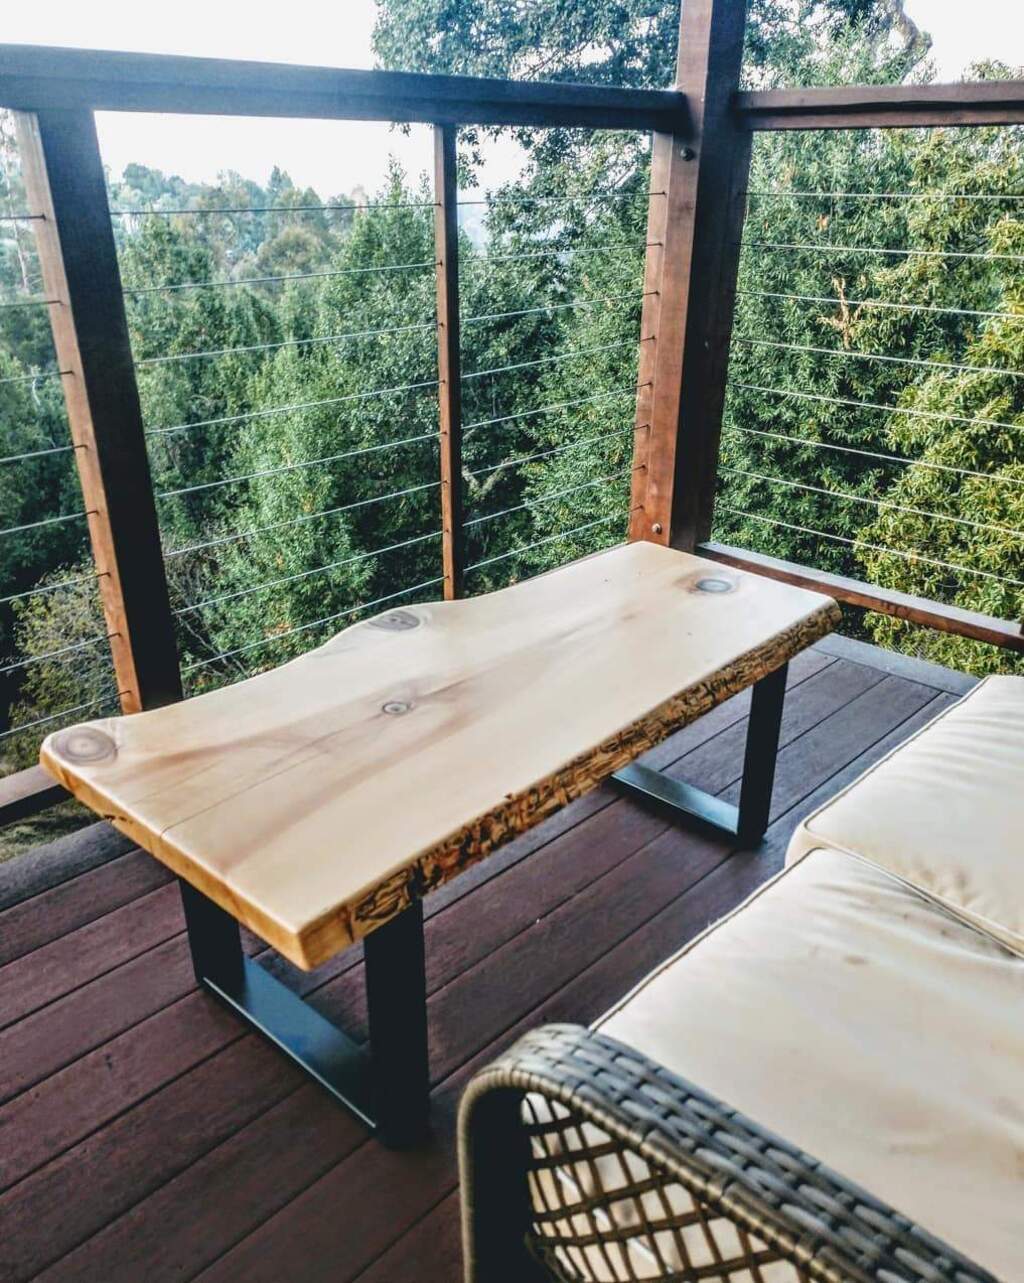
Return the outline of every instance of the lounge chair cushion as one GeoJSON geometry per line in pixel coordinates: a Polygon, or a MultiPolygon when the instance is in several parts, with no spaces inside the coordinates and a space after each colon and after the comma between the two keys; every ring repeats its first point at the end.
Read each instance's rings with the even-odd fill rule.
{"type": "Polygon", "coordinates": [[[798,828],[790,844],[787,864],[801,859],[809,850],[825,845],[863,856],[946,905],[950,910],[1024,956],[1024,677],[990,677],[810,816],[798,828]]]}
{"type": "Polygon", "coordinates": [[[879,868],[843,852],[816,850],[760,889],[750,900],[654,972],[595,1026],[712,1093],[862,1186],[1004,1280],[1024,1277],[1024,962],[879,868]]]}

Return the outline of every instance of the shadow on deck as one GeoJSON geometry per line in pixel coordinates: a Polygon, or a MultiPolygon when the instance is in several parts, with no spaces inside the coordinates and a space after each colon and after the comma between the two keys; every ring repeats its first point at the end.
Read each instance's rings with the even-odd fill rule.
{"type": "MultiPolygon", "coordinates": [[[[0,868],[0,1278],[104,1283],[235,1282],[430,1283],[460,1279],[454,1128],[457,1099],[468,1077],[523,1030],[546,1021],[590,1022],[655,965],[778,869],[796,821],[969,688],[972,679],[838,638],[829,638],[792,662],[771,828],[756,851],[682,830],[603,786],[425,902],[435,1140],[414,1155],[387,1152],[277,1052],[193,986],[177,886],[160,865],[100,823],[0,868]]],[[[646,760],[735,801],[749,692],[684,730],[646,760]]],[[[268,950],[264,960],[332,1018],[365,1033],[360,952],[357,948],[316,973],[304,976],[268,950]]]]}

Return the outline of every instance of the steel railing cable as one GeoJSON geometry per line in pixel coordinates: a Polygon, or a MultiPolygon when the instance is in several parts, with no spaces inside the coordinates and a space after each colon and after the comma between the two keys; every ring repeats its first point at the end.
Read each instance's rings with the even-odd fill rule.
{"type": "Polygon", "coordinates": [[[57,591],[74,587],[87,583],[92,583],[108,574],[110,572],[96,572],[89,574],[26,590],[0,597],[0,605],[8,604],[15,601],[24,600],[37,596],[44,595],[57,591]]]}
{"type": "Polygon", "coordinates": [[[58,369],[23,375],[0,377],[0,385],[9,385],[27,383],[34,383],[44,380],[63,377],[71,371],[58,369]]]}
{"type": "Polygon", "coordinates": [[[117,699],[123,697],[127,692],[122,691],[112,695],[98,697],[92,700],[73,706],[64,708],[56,713],[41,717],[0,732],[0,740],[19,734],[36,727],[59,720],[79,712],[112,703],[117,699]]]}
{"type": "Polygon", "coordinates": [[[337,269],[303,273],[294,273],[247,278],[216,280],[128,288],[124,290],[125,297],[135,297],[157,293],[178,292],[198,289],[219,288],[232,288],[250,285],[272,284],[291,281],[335,278],[356,275],[409,271],[435,267],[435,259],[417,262],[344,269],[337,269]]]}
{"type": "Polygon", "coordinates": [[[833,498],[872,506],[878,509],[891,509],[911,515],[952,523],[982,531],[1010,535],[1024,540],[1024,531],[999,524],[981,522],[949,514],[937,513],[887,500],[882,500],[760,473],[744,469],[721,466],[720,471],[726,474],[740,476],[819,494],[833,498]]]}
{"type": "Polygon", "coordinates": [[[508,468],[516,467],[528,462],[580,448],[597,442],[620,438],[627,432],[633,431],[632,427],[620,429],[614,432],[598,435],[545,450],[469,471],[466,475],[473,477],[508,468]]]}
{"type": "Polygon", "coordinates": [[[424,441],[439,439],[439,433],[435,431],[406,438],[355,449],[316,459],[255,471],[250,473],[155,493],[156,499],[167,499],[243,483],[253,480],[306,469],[424,441]]]}
{"type": "Polygon", "coordinates": [[[344,610],[233,649],[221,652],[217,655],[186,666],[182,672],[186,675],[200,668],[263,646],[279,642],[287,637],[292,636],[402,597],[444,582],[444,576],[439,576],[432,579],[344,610]]]}
{"type": "Polygon", "coordinates": [[[506,312],[462,317],[462,324],[467,324],[514,318],[531,315],[598,306],[602,304],[630,299],[634,300],[652,295],[657,291],[635,291],[619,295],[603,296],[590,300],[575,300],[558,304],[552,304],[506,312]]]}
{"type": "Polygon", "coordinates": [[[639,343],[654,341],[652,336],[636,340],[624,340],[588,348],[578,349],[563,353],[557,353],[549,357],[540,358],[472,372],[461,375],[464,380],[469,380],[572,359],[584,356],[597,354],[625,347],[634,347],[639,343]]]}
{"type": "Polygon", "coordinates": [[[588,522],[564,532],[537,540],[528,544],[473,563],[466,568],[466,573],[511,557],[523,554],[550,543],[565,540],[585,531],[615,521],[622,521],[624,514],[613,514],[588,522]]]}
{"type": "Polygon", "coordinates": [[[917,552],[896,549],[862,540],[822,531],[749,512],[719,503],[719,508],[732,514],[796,532],[902,558],[914,562],[921,562],[958,573],[977,576],[1013,585],[1018,584],[1024,585],[1024,581],[1009,579],[988,571],[979,570],[936,559],[917,552]]]}
{"type": "Polygon", "coordinates": [[[963,260],[1002,261],[1024,263],[1024,255],[974,251],[929,250],[912,248],[894,248],[847,246],[824,243],[802,243],[750,241],[745,243],[748,247],[779,251],[810,252],[825,254],[856,254],[874,256],[905,256],[963,260]]]}
{"type": "Polygon", "coordinates": [[[163,435],[213,426],[222,426],[304,410],[342,404],[439,386],[437,378],[412,383],[376,389],[334,397],[283,405],[234,415],[221,416],[205,420],[147,430],[146,435],[163,435]]]}
{"type": "MultiPolygon", "coordinates": [[[[622,396],[636,396],[637,387],[631,387],[587,397],[550,404],[529,410],[463,424],[464,433],[476,428],[495,425],[558,411],[563,409],[596,403],[622,396]]],[[[650,386],[646,383],[638,386],[650,386]]]]}
{"type": "Polygon", "coordinates": [[[942,412],[923,410],[911,407],[889,406],[878,403],[858,401],[854,399],[832,397],[790,389],[738,382],[733,387],[765,394],[784,396],[853,408],[870,410],[969,425],[993,427],[1013,431],[1024,431],[1024,424],[1014,424],[996,420],[955,415],[942,412]]]}
{"type": "Polygon", "coordinates": [[[995,375],[1016,378],[1024,378],[1024,372],[997,367],[981,366],[938,361],[920,358],[890,356],[885,354],[856,352],[851,350],[824,348],[814,346],[738,336],[736,341],[749,346],[767,347],[778,350],[802,352],[846,359],[866,360],[946,371],[995,375]]]}
{"type": "Polygon", "coordinates": [[[353,555],[349,557],[311,569],[267,581],[252,587],[214,596],[178,609],[173,612],[176,616],[198,611],[213,605],[247,596],[289,583],[323,574],[335,569],[398,550],[407,548],[434,539],[440,538],[442,533],[440,529],[424,535],[353,555]]]}
{"type": "Polygon", "coordinates": [[[436,321],[418,324],[340,333],[301,339],[294,339],[216,349],[202,350],[141,359],[134,364],[138,367],[200,359],[218,358],[230,355],[277,350],[285,348],[324,345],[352,340],[436,329],[436,321]]]}
{"type": "Polygon", "coordinates": [[[464,522],[463,527],[467,528],[501,518],[520,511],[531,510],[537,505],[604,484],[612,483],[632,474],[633,469],[629,468],[619,473],[575,485],[530,499],[523,503],[492,513],[473,518],[464,522]]]}
{"type": "Polygon", "coordinates": [[[800,191],[792,190],[778,191],[751,189],[747,194],[759,198],[818,199],[921,200],[1011,202],[1024,201],[1024,195],[1014,194],[980,193],[899,192],[800,191]]]}
{"type": "Polygon", "coordinates": [[[1002,312],[943,307],[931,305],[879,300],[858,300],[778,292],[737,289],[736,296],[786,300],[858,308],[874,308],[928,313],[936,315],[960,316],[981,319],[994,319],[1020,321],[1024,322],[1024,313],[1002,312]]]}
{"type": "Polygon", "coordinates": [[[245,531],[233,533],[168,551],[165,555],[165,559],[186,555],[241,541],[256,535],[321,519],[375,504],[392,500],[439,487],[441,483],[437,480],[423,483],[379,496],[374,496],[294,518],[251,528],[245,531]]]}
{"type": "Polygon", "coordinates": [[[204,216],[282,213],[347,212],[375,209],[418,209],[435,208],[436,202],[430,201],[416,202],[372,202],[337,204],[281,205],[177,208],[144,208],[110,209],[111,217],[134,216],[204,216]]]}
{"type": "Polygon", "coordinates": [[[607,242],[595,247],[575,246],[553,247],[547,250],[497,254],[488,253],[477,255],[467,260],[465,266],[471,267],[488,263],[552,257],[567,255],[577,256],[607,253],[624,250],[638,250],[642,248],[659,247],[664,243],[659,241],[650,241],[640,244],[624,241],[622,242],[607,242]]]}
{"type": "Polygon", "coordinates": [[[50,306],[58,304],[59,300],[45,297],[31,297],[27,298],[10,300],[0,300],[0,309],[7,309],[34,306],[50,306]]]}
{"type": "MultiPolygon", "coordinates": [[[[536,204],[570,205],[575,204],[595,204],[605,200],[613,200],[636,196],[636,192],[621,188],[602,193],[594,193],[571,196],[554,196],[490,197],[458,200],[458,207],[488,206],[492,208],[536,204]]],[[[647,193],[652,196],[665,196],[665,191],[647,193]]]]}
{"type": "Polygon", "coordinates": [[[77,643],[73,643],[45,653],[31,656],[23,660],[7,664],[0,668],[0,674],[11,672],[77,652],[105,641],[111,641],[118,634],[102,634],[77,643]]]}
{"type": "Polygon", "coordinates": [[[756,429],[732,425],[729,430],[736,433],[766,437],[816,449],[823,449],[903,465],[923,467],[938,471],[976,478],[989,482],[1024,486],[1024,478],[1006,477],[922,459],[915,459],[829,443],[761,429],[756,429]]]}
{"type": "Polygon", "coordinates": [[[26,451],[16,454],[0,457],[0,465],[24,461],[36,458],[55,454],[72,452],[80,447],[71,445],[55,446],[26,451]]]}
{"type": "Polygon", "coordinates": [[[96,510],[87,510],[78,512],[44,518],[36,521],[0,529],[0,536],[5,536],[65,523],[71,521],[85,519],[96,510]]]}

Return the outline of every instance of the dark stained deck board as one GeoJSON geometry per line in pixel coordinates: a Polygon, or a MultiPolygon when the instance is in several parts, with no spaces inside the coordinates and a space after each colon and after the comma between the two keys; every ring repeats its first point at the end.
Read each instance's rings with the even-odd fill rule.
{"type": "MultiPolygon", "coordinates": [[[[17,927],[16,959],[0,971],[0,988],[21,1015],[0,1036],[0,1219],[6,1231],[0,1250],[0,1278],[126,1280],[345,1280],[456,1279],[458,1248],[453,1131],[457,1098],[468,1076],[519,1032],[547,1019],[591,1021],[658,962],[778,870],[791,830],[802,815],[951,701],[956,684],[927,666],[893,673],[867,648],[839,656],[822,646],[793,661],[771,829],[757,852],[735,852],[728,840],[684,831],[604,786],[427,900],[427,944],[437,1139],[422,1154],[391,1154],[374,1142],[280,1056],[193,987],[173,887],[147,883],[143,869],[161,867],[116,839],[108,862],[70,871],[0,913],[0,942],[8,921],[17,927]]],[[[739,697],[687,728],[653,755],[658,765],[729,798],[737,792],[747,698],[739,697]]],[[[268,962],[323,1010],[360,1033],[365,1025],[361,951],[356,949],[309,977],[267,952],[268,962]]]]}
{"type": "MultiPolygon", "coordinates": [[[[51,943],[63,940],[71,933],[96,921],[170,881],[172,876],[166,868],[143,852],[136,849],[112,859],[92,872],[82,874],[15,905],[0,914],[0,968],[51,943]]],[[[111,830],[103,837],[108,849],[117,849],[112,839],[119,845],[123,840],[111,830]]]]}

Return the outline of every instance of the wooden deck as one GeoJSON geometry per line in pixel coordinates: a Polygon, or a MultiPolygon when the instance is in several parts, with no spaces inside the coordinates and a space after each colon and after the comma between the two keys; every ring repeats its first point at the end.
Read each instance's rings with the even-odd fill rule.
{"type": "MultiPolygon", "coordinates": [[[[177,888],[164,868],[101,824],[0,866],[0,1279],[98,1283],[239,1283],[413,1283],[459,1280],[458,1210],[453,1135],[457,1098],[469,1075],[524,1029],[544,1021],[591,1021],[663,957],[777,871],[796,820],[970,687],[969,678],[832,637],[793,661],[771,827],[756,851],[686,831],[603,787],[428,899],[426,933],[436,1136],[430,1148],[408,1155],[386,1151],[271,1047],[193,985],[177,888]]],[[[708,790],[735,797],[748,697],[739,697],[682,732],[646,759],[708,790]]],[[[308,976],[267,950],[268,964],[332,1017],[358,1032],[366,1027],[358,948],[308,976]]]]}

